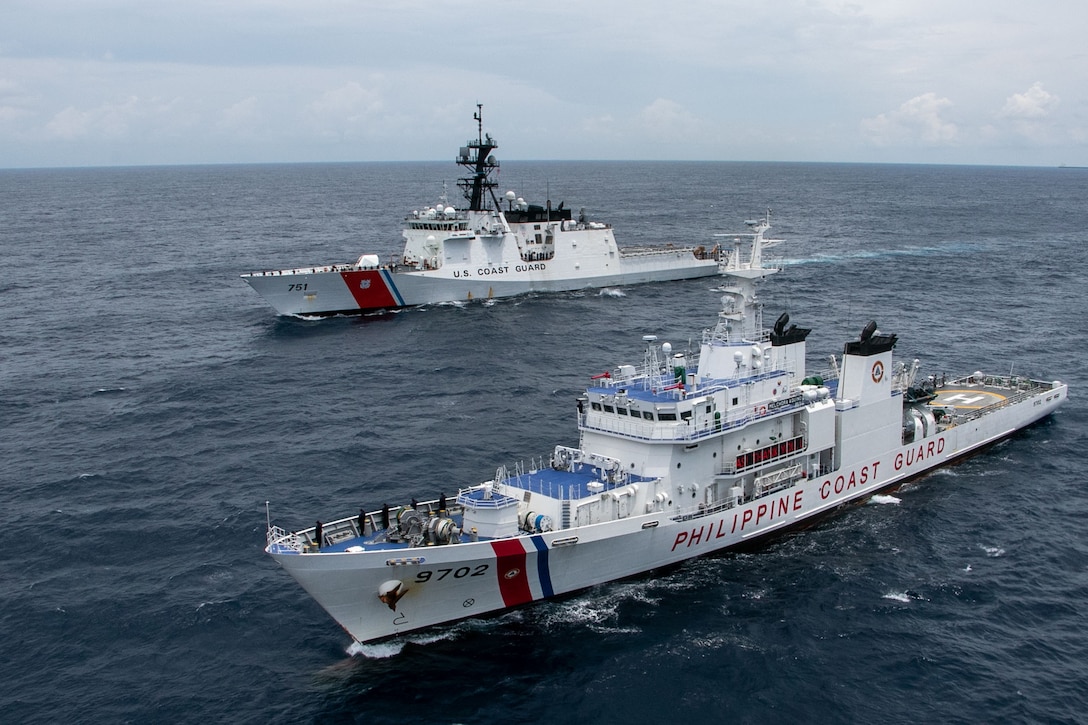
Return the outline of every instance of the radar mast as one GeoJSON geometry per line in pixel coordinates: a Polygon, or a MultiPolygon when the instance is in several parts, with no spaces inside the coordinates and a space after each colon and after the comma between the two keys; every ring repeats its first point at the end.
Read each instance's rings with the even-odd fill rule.
{"type": "Polygon", "coordinates": [[[484,193],[488,194],[497,209],[498,203],[495,193],[497,183],[490,178],[492,172],[499,168],[499,163],[490,153],[498,147],[498,143],[482,130],[482,104],[477,103],[477,112],[473,115],[478,124],[478,139],[468,141],[466,146],[461,147],[457,160],[458,164],[470,172],[471,176],[460,178],[457,182],[469,204],[468,209],[472,211],[485,211],[491,208],[484,193]]]}

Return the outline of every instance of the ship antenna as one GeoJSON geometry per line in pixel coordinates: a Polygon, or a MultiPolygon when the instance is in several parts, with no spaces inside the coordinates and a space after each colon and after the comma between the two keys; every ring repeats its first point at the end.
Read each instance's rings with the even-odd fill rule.
{"type": "Polygon", "coordinates": [[[478,140],[469,140],[466,146],[462,147],[456,163],[468,171],[468,175],[461,177],[456,184],[463,190],[465,198],[469,203],[468,211],[489,211],[487,196],[499,207],[493,190],[497,183],[491,175],[499,170],[499,163],[490,153],[499,146],[490,135],[482,132],[482,104],[478,102],[474,118],[478,124],[478,140]]]}
{"type": "Polygon", "coordinates": [[[267,527],[270,531],[271,528],[270,517],[270,510],[269,506],[270,502],[266,500],[266,519],[267,527]]]}

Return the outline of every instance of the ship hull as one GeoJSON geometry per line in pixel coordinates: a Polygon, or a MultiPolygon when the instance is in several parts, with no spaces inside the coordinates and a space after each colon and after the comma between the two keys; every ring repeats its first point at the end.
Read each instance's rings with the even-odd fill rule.
{"type": "Polygon", "coordinates": [[[984,448],[1050,415],[1068,395],[1064,385],[1055,384],[1053,389],[1004,406],[928,438],[841,466],[836,470],[798,483],[788,488],[711,514],[694,510],[686,514],[656,512],[538,534],[445,546],[387,550],[306,554],[269,547],[269,552],[357,642],[369,642],[465,618],[491,613],[673,565],[690,558],[745,546],[813,521],[850,502],[861,500],[984,448]],[[397,597],[378,598],[383,589],[397,591],[397,597]]]}
{"type": "Polygon", "coordinates": [[[698,278],[719,274],[717,260],[696,258],[690,249],[662,249],[609,260],[590,258],[534,262],[512,261],[480,265],[448,265],[439,269],[421,270],[398,267],[359,269],[344,265],[245,274],[242,278],[282,315],[317,316],[359,313],[441,303],[512,297],[537,292],[557,292],[698,278]]]}

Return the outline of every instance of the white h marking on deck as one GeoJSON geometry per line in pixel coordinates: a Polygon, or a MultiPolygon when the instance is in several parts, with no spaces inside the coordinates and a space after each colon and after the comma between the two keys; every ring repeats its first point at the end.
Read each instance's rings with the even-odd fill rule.
{"type": "Polygon", "coordinates": [[[987,396],[981,395],[969,396],[962,393],[955,394],[946,397],[941,401],[943,402],[967,406],[987,400],[987,396]]]}

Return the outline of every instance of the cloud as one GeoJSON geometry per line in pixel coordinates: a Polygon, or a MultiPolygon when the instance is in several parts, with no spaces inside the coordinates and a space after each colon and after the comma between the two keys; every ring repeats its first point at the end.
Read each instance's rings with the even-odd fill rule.
{"type": "Polygon", "coordinates": [[[139,99],[135,96],[131,96],[121,103],[105,103],[95,108],[84,110],[69,106],[54,115],[45,126],[45,130],[48,135],[65,140],[72,140],[89,138],[111,140],[124,137],[128,133],[132,120],[141,113],[139,99]]]}
{"type": "Polygon", "coordinates": [[[318,115],[357,120],[361,117],[381,110],[382,104],[379,94],[375,91],[363,88],[360,83],[353,81],[347,83],[340,87],[323,93],[318,100],[310,104],[310,111],[318,115]]]}
{"type": "Polygon", "coordinates": [[[262,116],[258,99],[254,96],[250,96],[233,104],[223,111],[217,124],[219,129],[225,131],[232,131],[236,130],[243,131],[250,130],[260,123],[262,116]]]}
{"type": "Polygon", "coordinates": [[[1027,141],[1033,145],[1048,145],[1065,138],[1076,139],[1076,128],[1070,128],[1063,131],[1055,122],[1054,112],[1060,101],[1059,97],[1046,91],[1040,82],[1035,82],[1025,93],[1015,93],[1007,97],[1003,107],[996,115],[999,120],[996,125],[987,128],[993,138],[1006,141],[1013,140],[1027,141]]]}
{"type": "Polygon", "coordinates": [[[380,91],[364,88],[358,81],[350,81],[336,88],[324,92],[306,107],[306,116],[313,128],[323,135],[330,136],[339,136],[364,127],[367,120],[382,112],[385,107],[380,91]]]}
{"type": "Polygon", "coordinates": [[[870,118],[862,119],[861,124],[862,133],[874,144],[879,146],[906,145],[938,146],[951,144],[957,140],[959,131],[955,123],[942,118],[942,112],[953,105],[948,98],[938,97],[936,93],[929,92],[913,98],[904,103],[896,110],[870,118]]]}
{"type": "Polygon", "coordinates": [[[644,127],[652,133],[675,136],[688,134],[697,131],[701,124],[700,120],[679,104],[668,99],[658,98],[640,111],[638,115],[639,120],[644,127]]]}
{"type": "Polygon", "coordinates": [[[1049,115],[1058,104],[1060,100],[1058,96],[1049,93],[1043,89],[1040,82],[1035,82],[1033,86],[1023,93],[1010,95],[998,115],[1003,118],[1026,120],[1034,120],[1043,118],[1049,115]]]}
{"type": "Polygon", "coordinates": [[[473,14],[469,0],[379,2],[252,0],[161,3],[127,0],[91,3],[68,0],[3,0],[6,35],[0,39],[0,165],[445,158],[478,100],[511,157],[696,158],[799,160],[925,160],[1041,163],[1038,139],[1048,139],[1069,163],[1085,158],[1088,110],[1082,30],[1088,20],[1088,3],[1023,4],[1014,0],[993,0],[984,7],[927,0],[863,3],[856,0],[793,0],[761,5],[732,0],[697,0],[672,7],[664,24],[660,4],[612,0],[589,3],[562,0],[546,5],[514,0],[504,13],[473,14]],[[471,15],[474,35],[488,42],[465,45],[459,29],[471,15]]]}
{"type": "Polygon", "coordinates": [[[14,122],[31,114],[25,109],[16,106],[0,103],[0,123],[9,122],[14,122]]]}
{"type": "Polygon", "coordinates": [[[31,109],[34,104],[34,97],[27,92],[21,84],[6,77],[0,77],[0,123],[13,122],[32,115],[31,109]]]}

